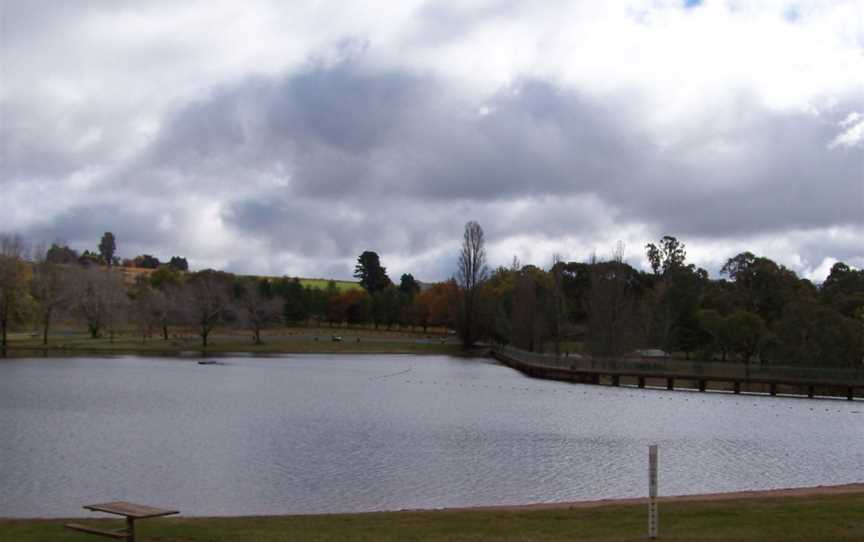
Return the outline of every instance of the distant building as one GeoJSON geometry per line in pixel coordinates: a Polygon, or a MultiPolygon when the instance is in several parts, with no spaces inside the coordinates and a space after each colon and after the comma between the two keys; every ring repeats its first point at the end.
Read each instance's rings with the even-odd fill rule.
{"type": "Polygon", "coordinates": [[[639,349],[632,352],[631,355],[640,357],[646,359],[665,359],[671,357],[670,353],[667,352],[660,349],[639,349]]]}

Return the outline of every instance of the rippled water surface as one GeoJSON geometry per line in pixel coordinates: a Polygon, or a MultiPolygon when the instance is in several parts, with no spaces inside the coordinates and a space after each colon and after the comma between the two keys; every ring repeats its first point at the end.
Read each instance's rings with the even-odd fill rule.
{"type": "Polygon", "coordinates": [[[576,385],[531,379],[488,360],[427,356],[300,356],[220,358],[222,365],[199,366],[195,360],[131,358],[18,359],[0,361],[0,517],[81,515],[81,504],[121,499],[177,508],[192,516],[350,511],[562,501],[645,495],[647,488],[647,445],[660,444],[660,488],[663,495],[858,482],[864,479],[864,406],[861,402],[773,398],[576,385]]]}

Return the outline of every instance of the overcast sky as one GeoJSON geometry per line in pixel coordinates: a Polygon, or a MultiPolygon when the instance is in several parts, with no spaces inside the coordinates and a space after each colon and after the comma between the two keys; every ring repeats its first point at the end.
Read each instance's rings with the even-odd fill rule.
{"type": "Polygon", "coordinates": [[[864,1],[520,1],[213,1],[0,1],[0,233],[18,233],[32,243],[62,239],[78,250],[95,249],[104,230],[116,234],[119,255],[187,256],[193,269],[211,267],[258,274],[350,278],[358,254],[376,250],[393,278],[406,271],[427,282],[452,275],[465,221],[476,220],[485,228],[491,265],[509,264],[513,257],[547,268],[554,252],[574,261],[610,254],[621,240],[629,263],[644,267],[644,244],[670,233],[687,244],[689,260],[715,273],[726,259],[746,249],[771,258],[807,277],[822,281],[835,260],[864,268],[864,1]]]}

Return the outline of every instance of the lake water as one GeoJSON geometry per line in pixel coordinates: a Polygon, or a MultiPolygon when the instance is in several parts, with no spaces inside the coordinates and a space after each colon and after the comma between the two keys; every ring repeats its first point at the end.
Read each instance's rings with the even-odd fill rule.
{"type": "Polygon", "coordinates": [[[81,516],[83,503],[127,500],[180,509],[186,515],[228,515],[384,510],[561,501],[640,496],[647,493],[647,448],[652,442],[660,445],[660,492],[665,495],[864,482],[864,404],[858,402],[741,396],[579,385],[531,379],[489,360],[428,356],[294,355],[273,357],[223,357],[223,365],[198,365],[195,359],[125,357],[119,358],[18,359],[0,360],[0,517],[81,516]]]}

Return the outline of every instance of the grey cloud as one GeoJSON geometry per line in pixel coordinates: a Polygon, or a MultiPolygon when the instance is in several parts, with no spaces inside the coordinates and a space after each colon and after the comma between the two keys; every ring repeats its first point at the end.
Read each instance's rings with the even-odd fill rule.
{"type": "MultiPolygon", "coordinates": [[[[152,246],[159,246],[167,249],[171,248],[178,239],[173,233],[160,231],[154,224],[154,219],[160,209],[152,205],[130,205],[129,201],[119,201],[76,205],[54,217],[48,222],[33,227],[22,233],[28,238],[44,242],[63,241],[80,250],[88,249],[94,252],[104,231],[112,230],[118,241],[118,255],[125,257],[132,257],[143,252],[153,252],[152,246]]],[[[165,253],[162,257],[171,256],[165,253]]]]}
{"type": "Polygon", "coordinates": [[[382,252],[397,252],[405,254],[417,254],[428,250],[443,242],[458,238],[461,232],[461,224],[454,227],[450,210],[402,199],[378,202],[327,201],[307,199],[244,200],[233,203],[222,216],[224,220],[247,235],[269,238],[277,249],[311,257],[333,258],[351,256],[370,249],[382,252]]]}
{"type": "Polygon", "coordinates": [[[528,80],[503,90],[482,105],[462,100],[444,82],[400,72],[367,73],[350,62],[277,79],[254,79],[216,93],[211,100],[186,108],[168,124],[152,158],[157,163],[174,162],[176,167],[190,168],[213,159],[245,172],[275,161],[286,164],[292,187],[283,197],[352,200],[395,196],[426,201],[467,201],[475,204],[519,198],[594,196],[624,218],[654,224],[660,229],[684,234],[725,236],[846,224],[861,224],[861,155],[853,149],[827,149],[834,126],[811,115],[767,112],[744,99],[732,115],[737,121],[713,129],[710,116],[701,133],[689,134],[683,143],[661,150],[631,117],[633,106],[623,97],[600,102],[542,81],[528,80]],[[712,145],[733,145],[743,157],[692,159],[712,145]],[[487,108],[488,114],[477,114],[481,106],[487,108]]]}
{"type": "Polygon", "coordinates": [[[417,13],[416,20],[420,28],[408,42],[412,44],[434,45],[448,42],[468,35],[479,26],[499,18],[520,16],[520,9],[524,7],[524,3],[513,0],[497,0],[490,2],[478,3],[452,2],[429,2],[423,5],[417,13]]]}
{"type": "MultiPolygon", "coordinates": [[[[155,141],[147,149],[113,168],[96,183],[99,194],[69,195],[68,210],[25,232],[43,240],[58,237],[92,247],[106,228],[142,251],[189,254],[195,247],[182,247],[182,232],[173,238],[152,227],[159,214],[195,213],[195,209],[168,205],[174,194],[220,202],[222,221],[241,237],[265,240],[274,251],[267,266],[288,253],[317,259],[341,274],[351,265],[332,261],[369,249],[423,261],[420,278],[444,278],[453,261],[437,256],[443,247],[458,245],[462,226],[468,218],[481,221],[491,242],[521,235],[555,239],[576,233],[583,238],[617,227],[643,223],[648,231],[702,239],[746,238],[762,234],[864,224],[864,160],[860,148],[828,148],[838,121],[852,110],[864,110],[860,99],[837,104],[835,120],[799,113],[769,111],[745,95],[733,107],[706,114],[664,146],[643,126],[638,93],[597,98],[548,81],[524,78],[479,102],[460,90],[458,83],[406,71],[377,69],[365,64],[361,47],[336,64],[310,62],[303,70],[279,76],[227,80],[196,101],[181,106],[163,120],[155,141]]],[[[69,138],[89,126],[115,126],[97,104],[75,110],[69,130],[50,129],[62,117],[33,103],[5,104],[0,132],[4,141],[2,184],[40,182],[51,184],[92,164],[109,164],[123,145],[120,128],[107,128],[101,143],[85,149],[74,149],[69,138]]],[[[861,246],[813,242],[802,246],[802,258],[815,266],[826,255],[862,260],[861,246]]],[[[429,18],[428,24],[456,28],[463,15],[446,8],[429,18]]],[[[227,267],[252,271],[247,260],[232,259],[227,267]]],[[[52,14],[53,25],[65,15],[52,14]]]]}
{"type": "Polygon", "coordinates": [[[864,249],[862,249],[862,237],[856,236],[851,238],[835,239],[830,237],[814,236],[800,243],[798,248],[804,264],[812,268],[818,267],[826,257],[831,257],[864,270],[864,249]]]}
{"type": "Polygon", "coordinates": [[[0,140],[2,144],[2,172],[0,184],[16,181],[47,180],[57,180],[75,171],[102,161],[111,154],[111,142],[116,140],[103,121],[102,115],[95,111],[70,112],[18,99],[5,99],[0,102],[0,140]],[[91,143],[81,142],[90,130],[97,136],[91,143]]]}
{"type": "Polygon", "coordinates": [[[486,200],[533,195],[586,193],[625,177],[627,168],[642,157],[625,134],[627,129],[608,107],[538,81],[528,81],[500,93],[484,105],[462,100],[443,82],[402,73],[367,74],[348,63],[316,70],[278,80],[255,79],[216,93],[210,100],[189,106],[165,125],[161,138],[150,153],[152,162],[183,168],[212,160],[261,168],[261,162],[283,161],[290,164],[294,193],[317,198],[372,193],[409,195],[428,198],[486,200]],[[479,115],[479,107],[487,107],[491,114],[479,115]]]}
{"type": "MultiPolygon", "coordinates": [[[[704,236],[734,236],[788,230],[864,224],[864,154],[854,149],[827,149],[826,144],[836,132],[832,124],[805,114],[771,114],[752,108],[743,115],[741,126],[735,132],[716,135],[715,143],[739,145],[745,149],[745,160],[706,160],[703,164],[683,166],[675,156],[660,154],[655,161],[662,166],[660,171],[648,177],[650,190],[638,191],[639,201],[627,200],[624,207],[672,232],[704,236]]],[[[703,126],[702,131],[711,139],[711,126],[703,126]]]]}

